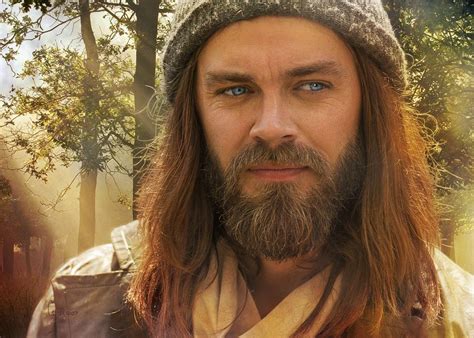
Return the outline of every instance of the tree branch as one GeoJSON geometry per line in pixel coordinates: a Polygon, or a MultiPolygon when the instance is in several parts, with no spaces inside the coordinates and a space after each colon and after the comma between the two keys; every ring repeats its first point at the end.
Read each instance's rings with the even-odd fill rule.
{"type": "Polygon", "coordinates": [[[131,9],[135,12],[138,11],[139,7],[133,0],[126,0],[126,1],[130,8],[131,9]]]}

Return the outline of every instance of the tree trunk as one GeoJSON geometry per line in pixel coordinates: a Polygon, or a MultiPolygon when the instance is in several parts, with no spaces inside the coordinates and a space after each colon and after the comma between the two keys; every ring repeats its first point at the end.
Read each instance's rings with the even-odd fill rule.
{"type": "Polygon", "coordinates": [[[99,76],[99,61],[97,45],[95,37],[93,32],[90,15],[90,9],[89,0],[79,0],[80,11],[81,33],[83,41],[85,46],[86,52],[86,69],[90,72],[92,76],[99,76]]]}
{"type": "Polygon", "coordinates": [[[78,251],[81,252],[93,246],[95,238],[95,198],[97,179],[97,170],[90,171],[81,173],[80,198],[80,217],[79,226],[78,247],[78,251]]]}
{"type": "Polygon", "coordinates": [[[11,276],[13,275],[14,265],[14,242],[9,236],[5,236],[3,240],[3,273],[7,275],[11,276]]]}
{"type": "Polygon", "coordinates": [[[146,109],[148,103],[154,93],[156,71],[157,35],[158,20],[160,0],[140,0],[135,9],[137,19],[136,24],[136,35],[137,39],[136,48],[136,65],[134,81],[135,123],[135,139],[133,153],[133,218],[136,218],[136,195],[139,188],[139,183],[147,167],[149,162],[146,157],[146,149],[148,145],[153,139],[155,135],[155,121],[151,118],[150,114],[146,109]]]}
{"type": "Polygon", "coordinates": [[[51,257],[53,245],[53,241],[51,236],[47,235],[41,238],[42,246],[43,259],[42,260],[42,266],[41,275],[47,277],[49,277],[50,272],[51,268],[51,257]]]}
{"type": "Polygon", "coordinates": [[[31,277],[32,273],[31,262],[31,250],[30,252],[31,237],[28,235],[27,234],[23,242],[23,247],[25,255],[25,259],[27,276],[30,277],[31,277]]]}
{"type": "Polygon", "coordinates": [[[97,113],[100,108],[97,90],[98,86],[99,70],[99,62],[98,51],[95,37],[92,29],[89,0],[79,0],[80,11],[81,33],[86,51],[86,56],[85,65],[87,72],[83,83],[84,95],[83,99],[85,110],[85,116],[82,128],[82,137],[81,141],[82,149],[81,184],[80,191],[80,214],[78,244],[78,250],[80,252],[94,245],[95,233],[95,197],[97,180],[99,148],[97,140],[98,138],[98,131],[97,127],[100,121],[97,113]]]}

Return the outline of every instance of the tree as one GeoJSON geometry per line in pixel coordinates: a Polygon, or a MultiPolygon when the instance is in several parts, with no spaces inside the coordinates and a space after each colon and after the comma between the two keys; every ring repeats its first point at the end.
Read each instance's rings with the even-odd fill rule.
{"type": "MultiPolygon", "coordinates": [[[[126,29],[136,31],[137,59],[134,81],[135,111],[135,127],[130,129],[130,119],[121,126],[125,133],[116,132],[114,124],[108,124],[109,131],[124,144],[133,148],[134,159],[133,172],[129,174],[134,177],[134,191],[137,190],[137,170],[143,166],[143,161],[137,157],[142,155],[147,143],[153,139],[154,133],[150,133],[149,127],[153,125],[148,114],[141,113],[151,96],[155,82],[156,56],[158,17],[160,1],[142,1],[137,4],[130,1],[125,5],[117,3],[94,2],[93,9],[87,0],[80,0],[78,8],[66,2],[57,2],[50,8],[48,2],[36,1],[34,6],[42,8],[43,14],[34,20],[26,16],[19,18],[13,12],[3,11],[2,18],[14,29],[2,41],[1,48],[5,60],[9,61],[13,59],[17,50],[13,46],[19,46],[24,40],[38,39],[46,32],[41,26],[46,15],[54,18],[56,24],[49,31],[65,26],[79,17],[81,24],[81,33],[86,50],[85,71],[80,78],[83,86],[81,108],[84,112],[80,125],[73,125],[79,133],[70,133],[74,140],[80,140],[80,148],[64,138],[57,143],[54,136],[52,144],[40,135],[32,142],[32,134],[26,137],[16,130],[13,144],[20,148],[26,148],[31,157],[26,170],[39,178],[46,179],[47,173],[56,167],[55,160],[59,158],[66,165],[78,159],[81,163],[79,250],[92,246],[94,242],[95,222],[95,192],[98,172],[106,159],[101,157],[100,131],[98,129],[104,116],[95,112],[103,108],[99,94],[101,77],[106,73],[100,73],[100,63],[96,41],[92,29],[90,12],[106,11],[116,22],[111,24],[112,33],[107,40],[111,40],[115,34],[123,34],[126,29]],[[54,149],[58,145],[67,151],[54,156],[54,149]],[[116,5],[120,10],[109,10],[116,5]],[[77,154],[70,156],[71,151],[77,154]],[[130,135],[135,140],[129,140],[130,135]]],[[[3,115],[8,123],[13,123],[17,116],[36,112],[32,106],[18,113],[13,112],[12,107],[16,107],[15,100],[28,97],[21,93],[7,103],[7,112],[3,115]]],[[[31,2],[26,0],[21,2],[24,9],[28,10],[31,6],[31,2]]],[[[39,120],[49,120],[47,108],[39,120]]],[[[41,50],[33,56],[43,60],[41,50]]],[[[46,75],[37,73],[29,75],[32,77],[46,75]]],[[[109,146],[110,153],[118,151],[109,146]]],[[[52,85],[51,89],[59,90],[58,86],[52,85]]],[[[50,128],[49,133],[56,133],[47,122],[50,128]]],[[[32,123],[41,128],[41,123],[32,123]]],[[[129,48],[128,43],[122,50],[129,48]]],[[[64,85],[70,85],[65,80],[64,85]]],[[[116,49],[114,55],[118,55],[116,49]]]]}
{"type": "MultiPolygon", "coordinates": [[[[135,139],[133,155],[134,174],[133,181],[133,194],[135,197],[138,191],[142,173],[148,165],[146,154],[146,147],[153,139],[155,135],[154,122],[146,111],[146,107],[154,92],[156,73],[157,35],[159,10],[160,6],[163,1],[157,0],[143,0],[135,4],[131,0],[129,3],[136,14],[137,19],[135,25],[136,39],[136,65],[134,79],[135,109],[136,122],[135,133],[135,139]]],[[[136,207],[134,204],[134,218],[136,218],[136,207]]]]}
{"type": "Polygon", "coordinates": [[[3,273],[9,275],[13,275],[14,263],[14,227],[15,225],[13,221],[13,199],[12,190],[9,181],[4,176],[0,175],[0,238],[3,244],[2,248],[3,254],[3,273]]]}
{"type": "MultiPolygon", "coordinates": [[[[89,13],[94,13],[102,12],[110,21],[111,36],[128,34],[135,41],[136,51],[136,59],[133,90],[134,98],[135,126],[133,148],[133,196],[135,196],[142,173],[148,162],[146,154],[148,146],[155,136],[155,120],[148,112],[147,108],[154,94],[156,85],[156,64],[157,52],[162,49],[164,38],[169,29],[169,22],[167,15],[173,12],[174,0],[143,0],[136,2],[129,0],[114,2],[103,0],[97,0],[90,5],[89,13]]],[[[18,47],[23,41],[38,39],[47,32],[59,29],[73,22],[80,16],[74,5],[63,0],[57,1],[53,4],[47,0],[11,0],[12,3],[20,3],[25,10],[29,10],[33,5],[44,13],[34,20],[27,16],[21,17],[7,10],[0,14],[0,18],[12,28],[10,34],[0,40],[0,50],[4,59],[10,61],[14,59],[18,47]],[[53,17],[56,25],[46,30],[41,27],[45,17],[53,17]]],[[[122,50],[130,48],[130,44],[126,44],[122,50]]],[[[133,212],[136,217],[135,206],[133,212]]]]}
{"type": "Polygon", "coordinates": [[[78,240],[78,251],[80,252],[90,247],[94,246],[95,232],[95,197],[99,164],[98,158],[99,154],[98,133],[97,127],[101,122],[97,113],[100,109],[99,86],[100,65],[97,44],[92,27],[90,15],[89,0],[79,0],[79,7],[82,39],[84,43],[86,52],[84,64],[86,72],[82,84],[83,88],[82,105],[85,109],[82,130],[81,146],[83,155],[81,170],[80,203],[79,233],[78,240]]]}
{"type": "MultiPolygon", "coordinates": [[[[95,75],[87,67],[84,55],[77,50],[52,47],[43,47],[35,51],[32,60],[26,62],[21,74],[21,78],[39,79],[31,88],[15,89],[8,98],[3,98],[4,110],[1,115],[9,126],[9,144],[26,151],[29,157],[24,170],[39,179],[46,180],[49,172],[55,169],[58,164],[68,166],[75,162],[81,162],[81,183],[90,184],[81,190],[81,199],[89,199],[81,204],[82,221],[92,225],[94,214],[84,208],[94,203],[95,179],[97,171],[115,172],[120,171],[130,174],[116,155],[123,149],[130,149],[133,144],[133,110],[131,98],[132,77],[130,73],[131,63],[122,56],[120,47],[112,45],[107,40],[99,39],[98,44],[99,61],[102,66],[95,75]],[[20,119],[27,124],[27,128],[23,125],[18,128],[16,124],[20,119]],[[87,182],[92,177],[93,183],[87,182]]],[[[93,244],[89,236],[88,245],[93,244]]]]}
{"type": "Polygon", "coordinates": [[[97,3],[102,9],[107,11],[116,21],[115,27],[125,26],[135,38],[136,54],[136,62],[134,78],[135,135],[133,151],[133,217],[136,218],[136,210],[135,197],[138,191],[141,178],[149,163],[147,152],[149,145],[155,137],[156,125],[155,119],[147,109],[154,96],[156,84],[156,65],[157,53],[163,48],[164,38],[169,30],[169,22],[166,15],[173,12],[174,0],[143,0],[136,2],[132,0],[126,0],[126,3],[111,4],[105,0],[98,0],[97,3]],[[111,12],[110,8],[119,8],[119,12],[111,12]]]}
{"type": "Polygon", "coordinates": [[[469,206],[473,201],[473,163],[472,150],[474,146],[472,135],[472,119],[473,95],[472,88],[469,84],[474,77],[474,50],[472,42],[474,35],[474,27],[472,19],[473,5],[468,1],[454,0],[450,1],[444,0],[429,1],[425,0],[408,1],[398,0],[384,0],[392,23],[405,51],[409,56],[409,68],[413,89],[411,96],[417,110],[425,117],[424,122],[426,127],[432,130],[437,142],[434,146],[431,161],[433,165],[438,167],[438,194],[442,213],[441,228],[444,245],[443,250],[453,257],[453,245],[454,233],[470,230],[474,222],[474,216],[469,206]]]}

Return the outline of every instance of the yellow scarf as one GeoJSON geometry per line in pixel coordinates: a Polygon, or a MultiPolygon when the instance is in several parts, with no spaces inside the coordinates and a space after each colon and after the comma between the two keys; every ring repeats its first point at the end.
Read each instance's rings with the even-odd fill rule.
{"type": "MultiPolygon", "coordinates": [[[[239,270],[237,259],[234,253],[222,240],[217,247],[219,261],[218,265],[216,256],[212,257],[208,275],[198,289],[193,309],[193,323],[194,337],[200,338],[207,337],[288,337],[298,328],[309,315],[319,301],[328,277],[330,268],[325,269],[295,289],[287,296],[266,316],[262,319],[244,279],[239,270]]],[[[310,329],[307,336],[314,336],[318,333],[332,309],[339,294],[341,280],[340,275],[336,280],[331,293],[310,329]]]]}

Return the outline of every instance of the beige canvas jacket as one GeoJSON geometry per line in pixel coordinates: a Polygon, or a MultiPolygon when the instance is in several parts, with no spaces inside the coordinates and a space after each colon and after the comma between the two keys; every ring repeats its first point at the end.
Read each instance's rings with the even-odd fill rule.
{"type": "MultiPolygon", "coordinates": [[[[47,292],[35,309],[29,328],[27,337],[63,338],[100,337],[128,337],[135,338],[146,337],[145,331],[136,324],[131,310],[124,300],[124,296],[136,267],[136,262],[140,254],[137,235],[137,221],[112,230],[112,243],[93,248],[66,263],[55,275],[47,292]]],[[[474,337],[474,277],[461,269],[438,250],[434,257],[443,294],[444,314],[442,323],[430,331],[429,337],[438,338],[444,337],[449,338],[474,337]]]]}

